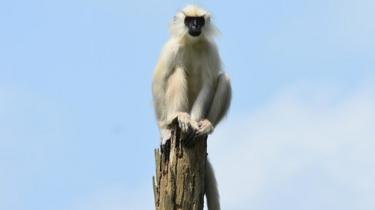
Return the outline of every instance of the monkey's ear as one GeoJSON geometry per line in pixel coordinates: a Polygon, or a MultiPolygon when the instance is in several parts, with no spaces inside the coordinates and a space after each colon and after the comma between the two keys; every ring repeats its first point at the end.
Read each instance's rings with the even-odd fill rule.
{"type": "Polygon", "coordinates": [[[205,17],[205,19],[207,23],[210,23],[211,19],[210,15],[206,15],[208,14],[204,15],[205,17]]]}

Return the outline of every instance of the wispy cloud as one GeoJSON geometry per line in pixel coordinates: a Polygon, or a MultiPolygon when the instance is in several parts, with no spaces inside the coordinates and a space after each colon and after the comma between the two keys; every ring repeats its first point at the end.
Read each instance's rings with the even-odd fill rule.
{"type": "Polygon", "coordinates": [[[375,157],[373,151],[375,147],[375,89],[372,85],[364,86],[348,95],[339,97],[339,92],[314,89],[298,86],[286,90],[272,100],[260,110],[241,117],[231,117],[229,122],[225,123],[210,140],[210,152],[212,161],[217,172],[222,197],[223,209],[290,209],[322,209],[332,210],[337,209],[357,209],[369,210],[375,208],[375,202],[372,197],[375,193],[375,183],[373,179],[375,175],[375,157]]]}

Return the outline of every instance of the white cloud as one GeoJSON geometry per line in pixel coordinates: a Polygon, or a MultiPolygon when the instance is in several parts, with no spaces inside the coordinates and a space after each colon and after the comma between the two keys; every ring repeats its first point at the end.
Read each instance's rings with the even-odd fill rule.
{"type": "Polygon", "coordinates": [[[375,156],[373,151],[375,147],[375,88],[370,85],[359,88],[350,94],[343,97],[340,91],[330,91],[311,89],[297,85],[296,87],[286,90],[273,99],[262,109],[244,116],[232,117],[218,129],[211,139],[209,151],[211,159],[216,170],[224,209],[265,209],[269,210],[278,209],[298,210],[316,209],[325,210],[344,209],[369,210],[375,208],[375,202],[373,198],[375,194],[375,156]]]}

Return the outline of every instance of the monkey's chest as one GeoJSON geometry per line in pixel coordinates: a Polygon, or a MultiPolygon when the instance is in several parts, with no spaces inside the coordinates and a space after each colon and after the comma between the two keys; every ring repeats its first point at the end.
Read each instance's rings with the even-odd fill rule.
{"type": "Polygon", "coordinates": [[[194,71],[187,72],[187,89],[189,102],[190,106],[192,106],[198,96],[200,91],[201,91],[203,84],[203,78],[200,71],[198,70],[194,71]]]}
{"type": "Polygon", "coordinates": [[[204,71],[207,70],[207,65],[206,63],[207,59],[203,51],[199,50],[191,50],[184,53],[184,59],[182,59],[184,62],[183,66],[185,67],[186,72],[187,86],[187,90],[189,103],[191,108],[198,96],[203,86],[205,79],[204,77],[205,73],[204,71]]]}

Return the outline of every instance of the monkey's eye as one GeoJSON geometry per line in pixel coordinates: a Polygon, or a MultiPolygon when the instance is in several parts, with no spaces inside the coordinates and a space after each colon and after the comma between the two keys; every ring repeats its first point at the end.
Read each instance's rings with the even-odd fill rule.
{"type": "Polygon", "coordinates": [[[193,18],[194,17],[186,16],[184,22],[187,27],[191,22],[192,22],[193,18]]]}
{"type": "Polygon", "coordinates": [[[196,18],[198,25],[204,26],[205,24],[205,20],[203,16],[199,17],[196,18]]]}

